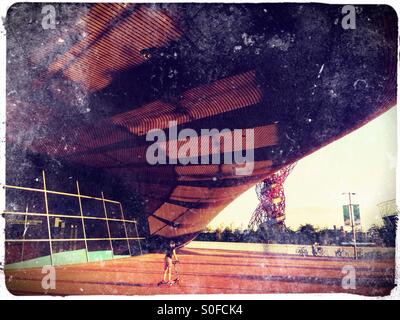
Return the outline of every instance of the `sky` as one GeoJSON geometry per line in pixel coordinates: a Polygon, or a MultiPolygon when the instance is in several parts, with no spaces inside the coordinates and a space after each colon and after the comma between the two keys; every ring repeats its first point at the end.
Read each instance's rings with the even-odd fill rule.
{"type": "MultiPolygon", "coordinates": [[[[300,226],[309,223],[320,228],[338,226],[343,226],[342,204],[348,204],[348,196],[342,195],[343,192],[353,192],[357,194],[352,197],[352,203],[360,204],[361,223],[364,231],[374,224],[381,225],[382,221],[377,204],[383,201],[396,199],[396,155],[397,141],[396,136],[397,106],[355,131],[300,160],[288,177],[284,185],[286,198],[286,225],[295,230],[300,226]]],[[[255,188],[252,187],[227,206],[221,213],[210,222],[209,227],[214,228],[220,226],[246,227],[258,203],[255,188]]]]}

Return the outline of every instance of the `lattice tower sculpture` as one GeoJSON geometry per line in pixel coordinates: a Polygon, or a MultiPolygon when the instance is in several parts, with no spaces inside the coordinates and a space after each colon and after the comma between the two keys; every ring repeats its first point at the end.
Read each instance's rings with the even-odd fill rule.
{"type": "Polygon", "coordinates": [[[281,228],[285,228],[285,197],[283,185],[287,177],[294,167],[296,163],[294,163],[285,167],[274,173],[260,183],[256,184],[256,192],[260,202],[254,212],[250,220],[249,225],[249,229],[255,229],[259,227],[263,224],[267,224],[269,226],[273,225],[281,228]]]}

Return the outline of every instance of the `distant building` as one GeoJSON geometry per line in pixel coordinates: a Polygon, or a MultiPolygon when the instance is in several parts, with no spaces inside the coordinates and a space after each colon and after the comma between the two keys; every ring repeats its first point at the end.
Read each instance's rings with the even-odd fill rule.
{"type": "Polygon", "coordinates": [[[383,220],[386,227],[391,229],[391,228],[395,229],[397,223],[399,210],[396,204],[396,199],[386,201],[382,202],[377,205],[380,211],[383,220]]]}

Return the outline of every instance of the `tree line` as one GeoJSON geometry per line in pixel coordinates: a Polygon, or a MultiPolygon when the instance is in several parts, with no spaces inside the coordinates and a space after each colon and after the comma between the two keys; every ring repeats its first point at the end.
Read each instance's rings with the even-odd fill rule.
{"type": "MultiPolygon", "coordinates": [[[[342,228],[325,228],[319,229],[310,224],[305,224],[294,230],[288,227],[281,229],[271,226],[262,225],[256,230],[236,228],[229,226],[220,226],[215,229],[209,228],[197,236],[196,241],[242,242],[251,243],[286,244],[296,244],[309,245],[316,242],[322,245],[342,245],[353,241],[353,233],[346,231],[342,228]]],[[[367,244],[379,246],[394,247],[396,232],[395,226],[386,225],[380,226],[374,225],[364,232],[360,231],[356,231],[356,238],[357,242],[367,244]]]]}

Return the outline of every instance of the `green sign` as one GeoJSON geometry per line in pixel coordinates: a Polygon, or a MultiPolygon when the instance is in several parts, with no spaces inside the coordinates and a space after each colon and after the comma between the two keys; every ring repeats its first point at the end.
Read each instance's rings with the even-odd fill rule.
{"type": "Polygon", "coordinates": [[[356,226],[361,225],[361,221],[359,205],[357,204],[353,204],[355,205],[352,205],[354,221],[354,223],[356,226]]]}
{"type": "MultiPolygon", "coordinates": [[[[361,225],[360,211],[359,206],[358,204],[352,204],[352,211],[354,224],[355,226],[360,225],[361,225]]],[[[343,209],[344,225],[347,226],[351,226],[351,220],[349,208],[349,205],[343,205],[343,209]]]]}
{"type": "Polygon", "coordinates": [[[347,226],[351,226],[350,216],[349,209],[349,205],[343,205],[343,209],[344,225],[347,226]]]}

